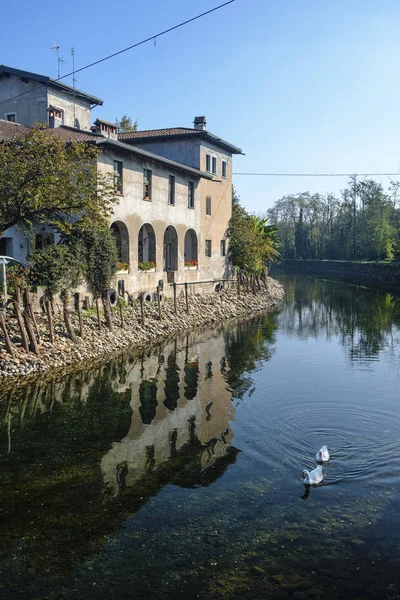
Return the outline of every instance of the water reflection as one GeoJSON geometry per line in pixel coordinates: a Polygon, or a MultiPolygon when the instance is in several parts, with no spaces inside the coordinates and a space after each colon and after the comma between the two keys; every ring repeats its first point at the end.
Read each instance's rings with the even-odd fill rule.
{"type": "Polygon", "coordinates": [[[9,598],[144,598],[166,600],[185,598],[243,600],[259,598],[364,598],[367,581],[369,598],[393,597],[400,592],[398,569],[400,562],[400,505],[397,492],[400,481],[398,384],[392,362],[398,351],[399,301],[391,296],[329,282],[288,278],[286,303],[278,314],[233,323],[212,332],[197,333],[141,355],[130,354],[91,369],[81,369],[67,376],[52,375],[0,393],[0,590],[9,598]],[[313,468],[315,451],[327,442],[332,453],[326,485],[306,490],[297,475],[303,467],[313,468]],[[368,364],[368,369],[348,369],[348,365],[368,364]]]}
{"type": "MultiPolygon", "coordinates": [[[[222,329],[173,342],[147,355],[122,357],[90,370],[80,370],[63,377],[46,377],[0,394],[0,482],[1,492],[0,515],[0,562],[7,573],[8,564],[31,572],[46,573],[50,562],[52,573],[69,573],[74,564],[102,548],[106,534],[120,526],[127,513],[134,514],[166,485],[190,488],[206,487],[218,479],[237,459],[238,451],[232,444],[235,408],[232,404],[232,389],[226,385],[231,351],[222,329]],[[223,361],[225,369],[218,368],[223,361]]],[[[240,373],[235,363],[236,377],[240,373]]]]}
{"type": "Polygon", "coordinates": [[[399,340],[400,316],[400,298],[388,293],[331,281],[300,277],[283,278],[285,283],[286,299],[280,318],[281,325],[287,333],[304,340],[324,335],[327,341],[337,337],[341,344],[347,351],[351,362],[368,362],[377,358],[381,350],[385,349],[395,353],[399,340]]]}

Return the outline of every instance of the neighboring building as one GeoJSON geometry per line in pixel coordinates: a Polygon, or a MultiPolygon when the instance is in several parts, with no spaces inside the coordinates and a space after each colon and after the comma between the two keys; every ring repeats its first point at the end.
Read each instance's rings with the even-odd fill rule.
{"type": "MultiPolygon", "coordinates": [[[[170,294],[170,283],[194,282],[225,277],[229,274],[227,255],[229,221],[231,216],[232,178],[232,154],[241,154],[241,150],[207,131],[204,117],[195,117],[195,127],[119,133],[115,124],[99,119],[90,128],[90,111],[93,105],[102,105],[102,100],[75,90],[50,78],[0,66],[0,101],[9,98],[9,103],[3,104],[5,120],[0,120],[0,139],[10,140],[22,133],[36,121],[48,122],[52,131],[48,133],[69,141],[96,143],[102,151],[99,157],[99,170],[113,174],[118,201],[110,225],[115,234],[121,267],[115,282],[119,293],[145,291],[148,298],[153,298],[156,286],[162,283],[165,293],[170,294]],[[80,128],[74,127],[73,113],[77,114],[76,101],[78,97],[81,104],[79,115],[80,128]],[[58,122],[56,114],[50,115],[55,106],[62,109],[62,122],[58,122]],[[15,105],[15,117],[20,124],[9,121],[11,105],[15,105]],[[32,92],[11,99],[28,85],[32,92]],[[144,272],[142,263],[156,263],[155,267],[144,272]],[[38,98],[42,98],[46,107],[44,112],[38,98]]],[[[30,250],[28,241],[17,227],[7,231],[0,241],[0,252],[24,261],[30,250]]],[[[57,233],[49,227],[39,226],[36,232],[36,245],[58,241],[57,233]]]]}
{"type": "Polygon", "coordinates": [[[97,97],[87,94],[64,83],[49,77],[0,65],[0,118],[30,127],[37,121],[48,124],[50,128],[66,125],[89,131],[91,124],[91,108],[103,105],[103,101],[97,97]]]}

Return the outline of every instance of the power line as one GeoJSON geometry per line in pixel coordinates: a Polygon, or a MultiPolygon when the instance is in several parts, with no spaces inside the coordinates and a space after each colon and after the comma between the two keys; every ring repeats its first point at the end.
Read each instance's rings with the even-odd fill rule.
{"type": "MultiPolygon", "coordinates": [[[[106,61],[119,55],[151,41],[156,41],[156,39],[186,25],[212,13],[236,1],[237,0],[228,0],[228,1],[198,15],[160,32],[132,45],[89,64],[54,80],[54,81],[58,81],[92,67],[106,61]]],[[[0,102],[2,104],[20,97],[44,86],[48,84],[43,83],[31,89],[0,102]]]]}
{"type": "Polygon", "coordinates": [[[278,177],[349,177],[354,176],[358,177],[373,176],[400,176],[400,172],[392,173],[326,173],[264,173],[238,172],[234,172],[233,175],[242,176],[255,176],[278,177]]]}

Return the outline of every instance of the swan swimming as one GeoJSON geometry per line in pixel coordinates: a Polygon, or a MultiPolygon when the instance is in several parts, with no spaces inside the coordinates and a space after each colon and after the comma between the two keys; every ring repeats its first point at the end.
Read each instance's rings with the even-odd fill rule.
{"type": "Polygon", "coordinates": [[[307,470],[303,470],[301,474],[301,475],[303,479],[303,483],[306,485],[316,485],[322,482],[325,476],[322,472],[322,466],[318,465],[315,469],[310,472],[307,470]]]}
{"type": "Polygon", "coordinates": [[[323,446],[322,446],[320,450],[317,452],[315,457],[318,462],[328,462],[330,458],[329,452],[327,446],[325,445],[323,446]]]}

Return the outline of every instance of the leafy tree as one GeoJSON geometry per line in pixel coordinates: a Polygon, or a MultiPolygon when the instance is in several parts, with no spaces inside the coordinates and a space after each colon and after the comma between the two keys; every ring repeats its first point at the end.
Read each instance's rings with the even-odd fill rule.
{"type": "MultiPolygon", "coordinates": [[[[91,286],[98,306],[98,298],[102,297],[107,326],[112,330],[112,323],[110,307],[107,292],[110,287],[112,278],[117,270],[118,254],[114,235],[109,227],[98,228],[86,226],[76,233],[76,237],[82,241],[84,245],[85,265],[85,275],[88,282],[91,286]]],[[[99,320],[99,327],[101,327],[100,318],[99,320]]]]}
{"type": "Polygon", "coordinates": [[[233,265],[248,275],[261,273],[267,261],[272,261],[277,260],[278,256],[277,246],[278,242],[277,237],[277,227],[268,225],[268,219],[260,219],[253,215],[250,215],[241,205],[235,190],[233,190],[232,213],[230,232],[229,255],[233,265]]]}
{"type": "Polygon", "coordinates": [[[118,127],[120,132],[128,132],[137,131],[138,127],[138,122],[136,118],[132,124],[132,121],[131,117],[130,117],[125,114],[122,115],[121,119],[116,118],[115,122],[118,127]]]}
{"type": "Polygon", "coordinates": [[[59,231],[69,232],[77,221],[102,223],[106,224],[112,211],[112,206],[115,201],[113,183],[110,176],[99,173],[97,168],[98,148],[88,144],[72,143],[67,145],[50,130],[35,127],[18,139],[0,143],[0,236],[9,228],[15,225],[31,228],[34,222],[52,223],[59,231]]]}

